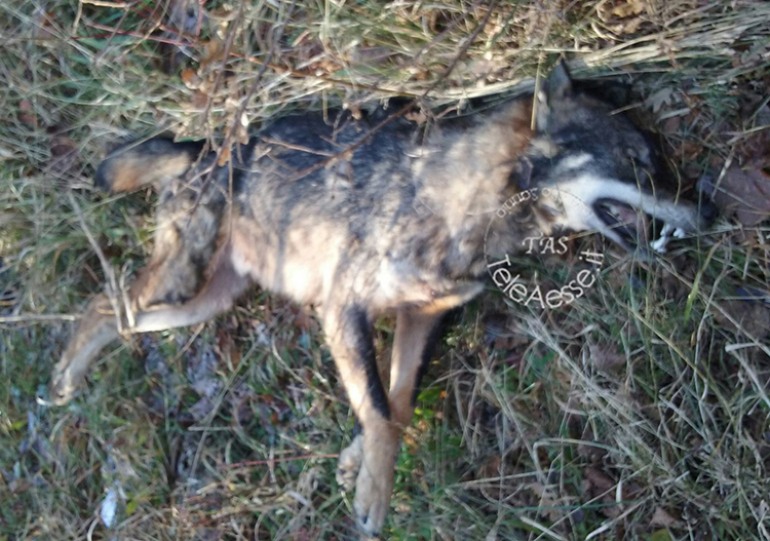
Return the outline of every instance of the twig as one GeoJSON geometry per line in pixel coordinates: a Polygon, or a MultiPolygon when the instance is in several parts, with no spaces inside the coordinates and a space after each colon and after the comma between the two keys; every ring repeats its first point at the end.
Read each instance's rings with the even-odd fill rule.
{"type": "Polygon", "coordinates": [[[0,324],[10,324],[31,322],[44,321],[74,321],[80,318],[79,316],[68,314],[21,314],[23,315],[7,316],[0,316],[0,324]]]}
{"type": "Polygon", "coordinates": [[[129,322],[133,320],[130,313],[130,306],[125,300],[124,296],[118,294],[122,289],[118,287],[118,283],[112,266],[110,265],[87,225],[83,215],[82,210],[71,192],[68,192],[68,196],[73,209],[77,217],[82,229],[99,260],[107,281],[106,290],[105,292],[109,300],[116,318],[116,323],[119,334],[123,334],[124,330],[123,319],[124,314],[129,322]]]}

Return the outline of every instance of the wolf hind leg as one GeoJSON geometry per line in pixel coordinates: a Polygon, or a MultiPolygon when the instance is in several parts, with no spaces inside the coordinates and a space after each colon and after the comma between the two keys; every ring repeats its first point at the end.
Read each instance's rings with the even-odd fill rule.
{"type": "Polygon", "coordinates": [[[76,329],[59,361],[52,370],[49,392],[50,402],[54,405],[62,405],[70,401],[76,389],[84,378],[90,366],[100,351],[119,336],[118,329],[112,307],[108,298],[105,294],[99,294],[91,300],[81,317],[76,329]]]}
{"type": "MultiPolygon", "coordinates": [[[[236,272],[223,253],[220,258],[208,281],[192,299],[181,304],[156,306],[151,309],[143,309],[137,301],[143,296],[143,286],[154,283],[141,275],[129,291],[129,301],[132,311],[133,321],[131,326],[126,326],[125,332],[129,334],[157,331],[201,323],[231,308],[238,296],[250,285],[249,280],[236,272]]],[[[76,329],[59,361],[53,368],[49,392],[50,402],[56,406],[69,402],[101,350],[120,336],[116,316],[106,295],[100,293],[89,303],[76,329]]]]}

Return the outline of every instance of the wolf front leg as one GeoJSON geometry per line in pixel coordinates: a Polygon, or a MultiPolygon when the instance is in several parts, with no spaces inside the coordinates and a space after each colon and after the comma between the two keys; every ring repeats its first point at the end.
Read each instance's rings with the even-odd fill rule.
{"type": "Polygon", "coordinates": [[[377,371],[372,333],[372,323],[370,315],[366,310],[358,306],[325,306],[322,318],[326,338],[352,408],[362,428],[362,434],[356,437],[352,445],[341,454],[340,460],[360,464],[355,484],[354,508],[359,529],[368,536],[377,536],[381,530],[389,505],[393,484],[394,466],[399,444],[400,430],[396,423],[391,422],[387,396],[377,371]]]}
{"type": "Polygon", "coordinates": [[[390,370],[390,385],[388,398],[392,421],[396,423],[402,431],[411,423],[419,380],[429,359],[445,312],[435,312],[416,309],[400,309],[397,314],[395,334],[390,370]]]}
{"type": "Polygon", "coordinates": [[[362,429],[349,446],[341,452],[338,465],[337,481],[346,489],[356,488],[354,505],[360,529],[367,535],[374,536],[380,532],[389,506],[393,485],[394,469],[403,429],[410,423],[414,408],[414,395],[428,350],[443,313],[425,312],[411,308],[398,310],[390,373],[390,390],[386,395],[377,370],[371,333],[371,323],[365,311],[355,308],[348,308],[336,312],[334,317],[325,318],[327,338],[354,411],[362,429]]]}
{"type": "MultiPolygon", "coordinates": [[[[146,289],[152,284],[157,285],[158,281],[148,280],[144,275],[148,270],[144,270],[129,291],[129,298],[134,318],[134,326],[125,330],[131,334],[156,331],[191,325],[205,321],[230,308],[236,299],[251,283],[233,269],[228,256],[222,256],[216,262],[210,278],[195,296],[189,301],[173,305],[162,305],[146,309],[141,306],[138,300],[146,296],[146,289]]],[[[106,295],[102,294],[97,296],[90,302],[64,352],[52,372],[49,395],[52,404],[61,405],[69,402],[101,350],[119,336],[115,314],[106,295]]]]}

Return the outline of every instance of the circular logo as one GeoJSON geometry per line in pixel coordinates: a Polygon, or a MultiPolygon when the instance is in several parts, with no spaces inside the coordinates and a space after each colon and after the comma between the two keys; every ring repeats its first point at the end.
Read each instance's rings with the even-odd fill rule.
{"type": "Polygon", "coordinates": [[[537,272],[527,273],[527,269],[533,267],[521,258],[539,259],[545,256],[557,256],[566,254],[569,249],[568,241],[575,237],[574,231],[584,231],[592,214],[590,209],[578,196],[558,188],[536,187],[515,194],[507,200],[496,210],[487,228],[484,245],[486,267],[494,283],[508,299],[525,306],[547,310],[560,308],[573,303],[595,284],[604,260],[604,254],[588,250],[579,251],[580,269],[554,284],[545,285],[540,283],[537,272]]]}

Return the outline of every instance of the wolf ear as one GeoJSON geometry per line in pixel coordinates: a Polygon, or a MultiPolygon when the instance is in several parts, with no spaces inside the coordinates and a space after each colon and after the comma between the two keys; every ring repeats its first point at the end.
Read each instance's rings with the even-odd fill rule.
{"type": "Polygon", "coordinates": [[[541,86],[537,93],[536,100],[536,126],[538,131],[545,132],[548,130],[549,118],[553,110],[554,105],[571,96],[573,91],[572,80],[568,69],[563,57],[552,70],[541,86]]]}

